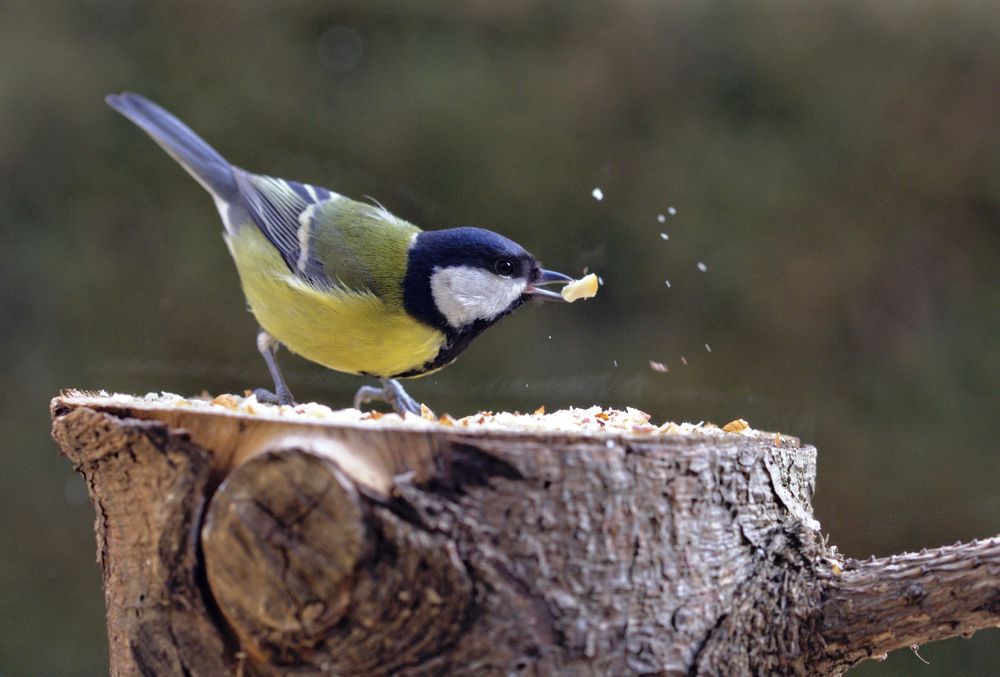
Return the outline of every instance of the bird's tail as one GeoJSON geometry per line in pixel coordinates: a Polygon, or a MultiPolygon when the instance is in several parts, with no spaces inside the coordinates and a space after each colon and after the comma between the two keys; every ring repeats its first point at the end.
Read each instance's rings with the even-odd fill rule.
{"type": "Polygon", "coordinates": [[[231,166],[221,155],[181,121],[161,107],[136,93],[127,93],[107,95],[106,103],[141,128],[219,201],[230,203],[238,200],[239,193],[231,166]]]}

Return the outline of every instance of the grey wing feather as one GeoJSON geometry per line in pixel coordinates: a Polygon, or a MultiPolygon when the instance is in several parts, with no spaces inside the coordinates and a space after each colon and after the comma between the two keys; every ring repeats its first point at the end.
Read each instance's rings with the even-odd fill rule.
{"type": "Polygon", "coordinates": [[[322,264],[310,254],[316,250],[311,244],[314,237],[311,227],[300,229],[301,222],[308,207],[341,197],[324,188],[250,173],[231,164],[186,125],[166,110],[142,96],[128,92],[106,97],[107,103],[144,130],[214,196],[228,228],[233,228],[235,223],[244,219],[243,209],[282,256],[292,272],[314,284],[323,285],[332,284],[322,264]]]}
{"type": "Polygon", "coordinates": [[[314,284],[328,286],[332,283],[321,262],[312,255],[314,249],[310,247],[311,229],[302,229],[302,218],[310,206],[341,196],[319,187],[250,173],[234,167],[233,172],[238,191],[252,219],[271,243],[277,249],[292,272],[314,284]]]}

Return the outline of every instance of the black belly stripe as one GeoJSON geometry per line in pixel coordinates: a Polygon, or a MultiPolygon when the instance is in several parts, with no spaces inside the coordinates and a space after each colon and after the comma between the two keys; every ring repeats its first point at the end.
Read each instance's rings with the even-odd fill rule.
{"type": "Polygon", "coordinates": [[[459,331],[449,329],[446,333],[446,341],[435,357],[431,360],[416,368],[395,375],[390,378],[412,378],[443,368],[451,363],[468,347],[475,338],[485,330],[513,311],[523,303],[523,299],[514,304],[503,313],[489,321],[477,320],[471,325],[459,331]]]}

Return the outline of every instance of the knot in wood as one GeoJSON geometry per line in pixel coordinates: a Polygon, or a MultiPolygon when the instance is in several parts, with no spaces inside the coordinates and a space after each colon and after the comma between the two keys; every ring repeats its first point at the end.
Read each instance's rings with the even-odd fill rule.
{"type": "Polygon", "coordinates": [[[323,638],[344,614],[350,602],[354,571],[368,549],[368,532],[358,491],[331,460],[296,449],[284,449],[260,454],[236,469],[220,486],[211,500],[201,534],[208,583],[219,607],[249,650],[291,659],[323,638]]]}

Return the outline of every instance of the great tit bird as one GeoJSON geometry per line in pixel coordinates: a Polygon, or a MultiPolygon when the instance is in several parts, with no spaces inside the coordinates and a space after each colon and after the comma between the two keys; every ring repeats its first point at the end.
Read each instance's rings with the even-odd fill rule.
{"type": "Polygon", "coordinates": [[[153,102],[135,93],[108,95],[106,103],[140,127],[210,193],[225,225],[224,238],[237,267],[245,297],[260,327],[256,342],[274,382],[275,393],[259,390],[259,398],[290,405],[294,400],[277,364],[276,353],[281,344],[305,358],[341,372],[377,377],[382,386],[363,386],[354,398],[356,408],[377,399],[386,401],[398,412],[420,412],[420,405],[409,396],[396,379],[423,376],[449,365],[479,334],[531,299],[563,301],[561,295],[542,286],[573,281],[569,276],[541,268],[537,260],[520,245],[490,230],[470,227],[425,231],[395,216],[379,204],[362,203],[317,186],[255,174],[232,165],[177,118],[153,102]]]}

